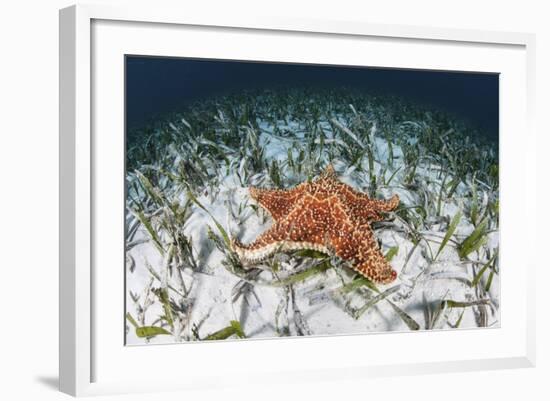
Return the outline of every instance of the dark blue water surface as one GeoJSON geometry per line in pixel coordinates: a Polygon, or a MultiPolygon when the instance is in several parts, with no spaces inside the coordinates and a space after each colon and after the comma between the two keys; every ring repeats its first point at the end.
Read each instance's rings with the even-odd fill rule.
{"type": "Polygon", "coordinates": [[[281,86],[294,86],[315,88],[338,87],[345,86],[380,94],[395,95],[443,111],[452,113],[477,129],[488,138],[498,141],[499,115],[499,74],[447,72],[357,67],[229,61],[155,57],[126,56],[126,108],[127,128],[131,130],[142,127],[167,113],[179,111],[194,101],[214,95],[229,93],[244,89],[257,89],[281,86]]]}

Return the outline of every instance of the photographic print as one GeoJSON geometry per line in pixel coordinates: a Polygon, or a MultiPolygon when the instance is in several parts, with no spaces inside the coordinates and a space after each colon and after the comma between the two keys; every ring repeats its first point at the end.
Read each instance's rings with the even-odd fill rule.
{"type": "Polygon", "coordinates": [[[396,69],[350,66],[137,56],[127,56],[125,62],[125,255],[126,345],[130,345],[414,331],[495,328],[500,327],[499,233],[499,74],[396,69]]]}

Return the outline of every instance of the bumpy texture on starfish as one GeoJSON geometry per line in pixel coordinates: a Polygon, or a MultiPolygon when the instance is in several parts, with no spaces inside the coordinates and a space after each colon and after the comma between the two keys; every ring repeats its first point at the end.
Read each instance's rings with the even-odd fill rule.
{"type": "Polygon", "coordinates": [[[351,261],[353,269],[374,282],[383,283],[392,282],[396,277],[396,273],[382,255],[369,222],[383,220],[381,213],[394,210],[399,205],[399,198],[396,194],[389,200],[375,200],[345,184],[337,180],[333,167],[329,166],[315,181],[303,183],[292,189],[286,190],[268,190],[251,187],[249,190],[251,197],[270,213],[274,221],[273,226],[250,244],[244,245],[234,239],[232,247],[244,263],[252,263],[259,262],[275,252],[303,249],[315,250],[329,254],[333,253],[345,260],[351,261]]]}

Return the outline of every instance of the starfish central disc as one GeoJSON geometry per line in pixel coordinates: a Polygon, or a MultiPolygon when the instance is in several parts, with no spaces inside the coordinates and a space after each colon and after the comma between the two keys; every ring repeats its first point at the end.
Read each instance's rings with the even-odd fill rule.
{"type": "Polygon", "coordinates": [[[379,200],[373,199],[338,180],[333,168],[329,166],[314,182],[303,183],[292,189],[286,190],[268,190],[251,187],[249,191],[252,198],[272,216],[275,224],[248,246],[234,240],[231,246],[243,262],[252,263],[259,262],[275,252],[305,249],[315,250],[329,254],[335,254],[345,260],[351,261],[353,269],[374,282],[387,283],[394,281],[397,274],[383,256],[370,225],[371,222],[383,220],[382,213],[394,210],[400,204],[397,194],[388,200],[379,200]]]}

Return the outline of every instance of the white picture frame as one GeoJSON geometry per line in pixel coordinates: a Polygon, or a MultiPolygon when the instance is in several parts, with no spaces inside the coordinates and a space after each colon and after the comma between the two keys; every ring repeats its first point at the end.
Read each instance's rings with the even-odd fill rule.
{"type": "MultiPolygon", "coordinates": [[[[96,100],[102,90],[93,79],[101,68],[98,55],[108,38],[119,56],[124,47],[115,47],[141,30],[150,29],[149,43],[140,43],[142,54],[149,54],[157,39],[172,33],[165,30],[189,27],[215,31],[217,36],[235,34],[245,38],[260,33],[276,43],[279,35],[320,40],[383,40],[388,44],[404,41],[413,44],[435,46],[445,54],[445,46],[454,46],[453,51],[485,51],[489,48],[504,54],[486,68],[493,72],[501,72],[499,65],[509,61],[518,68],[510,71],[507,90],[501,92],[501,109],[510,112],[500,119],[523,132],[521,145],[510,135],[501,139],[503,244],[520,241],[513,228],[522,221],[534,226],[536,211],[527,206],[527,197],[514,189],[518,185],[535,185],[535,136],[533,125],[535,75],[534,70],[535,38],[532,34],[372,24],[364,22],[300,20],[281,18],[246,16],[239,20],[218,15],[186,15],[184,10],[166,10],[154,8],[114,8],[107,6],[79,5],[60,10],[60,368],[60,390],[74,396],[142,391],[195,389],[242,385],[237,376],[226,375],[228,367],[221,361],[219,371],[207,371],[207,366],[200,363],[181,380],[177,376],[151,377],[149,381],[123,372],[122,366],[130,366],[141,360],[153,363],[172,353],[182,352],[182,345],[123,348],[123,315],[120,315],[120,334],[97,332],[96,327],[108,322],[94,295],[98,291],[115,302],[117,287],[123,299],[119,280],[107,284],[104,275],[93,272],[97,258],[94,240],[103,226],[99,220],[97,192],[102,193],[96,178],[98,168],[120,168],[120,148],[94,139],[94,127],[101,126],[96,113],[103,105],[96,100]],[[512,108],[504,96],[513,90],[522,94],[512,108]],[[508,155],[513,148],[516,155],[514,167],[508,155]]],[[[502,262],[503,269],[519,260],[521,271],[516,279],[518,307],[499,329],[454,333],[453,340],[465,343],[482,340],[494,345],[486,353],[474,350],[462,358],[445,353],[422,360],[413,355],[373,356],[371,361],[339,360],[329,351],[341,347],[356,347],[389,335],[398,344],[403,334],[368,335],[331,338],[298,339],[185,345],[187,358],[210,360],[220,355],[232,359],[246,353],[241,371],[250,373],[259,384],[276,375],[281,381],[337,379],[341,377],[361,378],[378,376],[524,367],[532,367],[535,363],[534,253],[528,251],[522,255],[503,249],[502,262]],[[273,357],[271,369],[256,365],[253,370],[244,364],[262,353],[273,357]],[[312,358],[308,365],[299,355],[314,355],[320,346],[329,350],[326,359],[312,358]],[[290,370],[277,356],[287,354],[299,356],[290,370]]],[[[415,339],[417,347],[444,343],[449,333],[424,333],[415,339]]],[[[381,65],[422,68],[422,61],[405,61],[403,56],[387,54],[381,65]]],[[[424,64],[439,69],[476,70],[471,56],[460,65],[440,64],[424,64]]],[[[503,277],[503,308],[510,308],[508,286],[513,276],[503,277]]],[[[169,43],[158,49],[160,55],[170,55],[177,44],[169,43]]],[[[119,110],[122,104],[114,102],[110,109],[119,110]]],[[[528,250],[533,247],[528,241],[523,243],[528,250]]],[[[114,260],[121,256],[112,250],[114,260]]],[[[123,88],[114,85],[120,93],[123,88]]]]}

